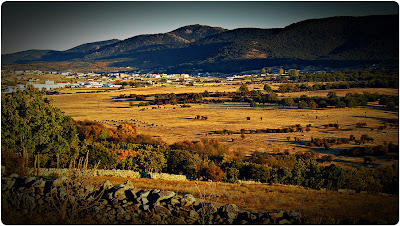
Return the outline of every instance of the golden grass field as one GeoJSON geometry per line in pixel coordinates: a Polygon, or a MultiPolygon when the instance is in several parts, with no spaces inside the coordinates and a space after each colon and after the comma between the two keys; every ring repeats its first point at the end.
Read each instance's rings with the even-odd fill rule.
{"type": "MultiPolygon", "coordinates": [[[[123,183],[129,179],[135,187],[146,189],[151,189],[170,190],[180,194],[193,194],[199,200],[201,194],[207,196],[206,201],[213,203],[218,206],[230,203],[234,203],[241,209],[254,211],[262,213],[274,210],[288,210],[299,211],[304,217],[321,218],[319,217],[339,219],[352,218],[367,219],[374,222],[379,219],[385,220],[391,224],[395,224],[398,220],[398,196],[387,196],[367,194],[357,194],[341,193],[333,191],[324,191],[279,185],[253,184],[235,184],[215,182],[185,181],[171,181],[140,178],[142,179],[107,177],[92,177],[91,183],[99,185],[102,181],[107,180],[111,181],[114,185],[123,183]]],[[[315,222],[312,224],[319,224],[319,222],[315,222]]]]}
{"type": "MultiPolygon", "coordinates": [[[[156,109],[151,109],[155,106],[138,107],[139,102],[132,99],[112,99],[121,94],[136,94],[197,93],[207,91],[211,92],[238,91],[239,84],[218,84],[214,83],[191,87],[178,85],[168,86],[147,87],[121,90],[113,90],[101,93],[80,93],[51,96],[56,106],[76,120],[94,120],[102,122],[107,126],[116,126],[123,121],[135,123],[138,133],[147,134],[160,138],[170,144],[177,141],[190,140],[200,140],[204,138],[218,139],[232,149],[248,154],[254,151],[273,153],[287,151],[294,153],[300,151],[311,151],[305,145],[294,142],[294,137],[303,141],[310,141],[311,137],[318,138],[348,138],[353,134],[358,140],[362,134],[367,134],[375,139],[373,145],[383,144],[385,142],[399,143],[399,137],[398,128],[388,126],[385,130],[378,130],[377,127],[393,119],[398,120],[398,111],[389,110],[381,108],[376,103],[363,107],[339,109],[332,108],[320,110],[289,108],[276,105],[262,105],[257,108],[251,108],[245,103],[237,103],[227,102],[223,104],[191,104],[191,108],[182,108],[178,105],[166,105],[156,109]],[[295,125],[300,123],[304,128],[308,124],[312,124],[311,131],[306,132],[246,134],[243,140],[239,134],[225,135],[216,135],[213,131],[249,129],[283,128],[295,125]],[[325,129],[323,124],[340,123],[339,131],[333,128],[325,129]],[[362,122],[368,123],[366,128],[356,128],[355,123],[362,122]],[[195,120],[196,115],[207,116],[208,120],[195,120]],[[135,106],[130,107],[130,101],[135,102],[135,106]],[[286,139],[290,136],[290,142],[286,139]],[[251,120],[245,118],[250,116],[251,120]]],[[[346,90],[334,90],[339,96],[343,96],[347,93],[377,92],[383,94],[398,95],[398,89],[388,89],[359,88],[346,90]]],[[[341,156],[335,156],[335,162],[346,167],[357,166],[363,162],[363,158],[352,158],[341,156]]],[[[333,146],[329,151],[319,147],[311,150],[322,154],[337,154],[343,149],[355,145],[347,144],[348,145],[333,146]]],[[[286,93],[285,96],[297,97],[304,94],[311,96],[326,96],[329,91],[286,93]]],[[[381,159],[376,163],[381,164],[389,163],[390,159],[381,159]]],[[[256,88],[262,89],[262,85],[249,85],[250,90],[256,88]]],[[[79,89],[79,91],[93,91],[93,89],[79,89]]],[[[68,89],[60,91],[66,93],[72,91],[68,89]]]]}

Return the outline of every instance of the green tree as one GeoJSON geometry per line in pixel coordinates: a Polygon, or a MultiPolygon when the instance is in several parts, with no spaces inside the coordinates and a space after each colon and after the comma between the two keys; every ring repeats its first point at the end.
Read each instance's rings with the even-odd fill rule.
{"type": "Polygon", "coordinates": [[[26,159],[28,155],[35,154],[54,154],[58,155],[71,152],[71,145],[77,141],[76,127],[74,126],[70,117],[64,115],[59,109],[55,108],[47,98],[44,98],[43,94],[33,87],[29,85],[25,91],[18,90],[17,92],[9,94],[2,94],[2,108],[1,143],[2,150],[7,149],[22,154],[26,159]]]}
{"type": "Polygon", "coordinates": [[[288,72],[289,75],[292,76],[299,75],[299,71],[295,69],[289,69],[288,72]]]}
{"type": "Polygon", "coordinates": [[[268,102],[272,103],[276,103],[280,100],[279,99],[276,93],[269,93],[267,98],[268,102]]]}
{"type": "Polygon", "coordinates": [[[294,100],[291,98],[284,98],[283,101],[283,105],[286,106],[291,106],[295,104],[294,100]]]}
{"type": "Polygon", "coordinates": [[[193,175],[197,172],[195,172],[196,168],[195,159],[198,158],[198,155],[192,155],[189,151],[185,150],[172,150],[167,153],[167,171],[170,173],[174,174],[193,175]]]}
{"type": "Polygon", "coordinates": [[[164,156],[164,154],[157,150],[154,150],[150,148],[145,148],[147,149],[143,149],[139,150],[139,154],[134,157],[133,160],[140,170],[147,172],[160,172],[165,166],[167,161],[166,160],[164,156]]]}
{"type": "Polygon", "coordinates": [[[263,88],[265,91],[269,93],[272,92],[272,89],[269,84],[265,84],[263,88]]]}
{"type": "Polygon", "coordinates": [[[108,135],[108,133],[106,129],[102,129],[104,130],[101,130],[99,137],[100,140],[106,140],[108,135]]]}
{"type": "Polygon", "coordinates": [[[335,107],[338,108],[345,108],[346,107],[346,103],[342,101],[339,101],[337,102],[335,107]]]}
{"type": "Polygon", "coordinates": [[[317,105],[315,101],[311,101],[309,104],[309,108],[313,109],[317,108],[317,105]]]}
{"type": "Polygon", "coordinates": [[[329,189],[337,189],[342,188],[342,187],[345,182],[346,178],[346,174],[345,170],[340,167],[333,164],[329,165],[331,166],[326,166],[323,170],[323,176],[325,180],[324,182],[326,187],[329,189]]]}
{"type": "Polygon", "coordinates": [[[266,74],[266,69],[264,68],[262,68],[260,74],[266,74]]]}
{"type": "Polygon", "coordinates": [[[298,108],[300,109],[304,109],[308,107],[308,105],[305,101],[301,100],[299,103],[298,108]]]}
{"type": "Polygon", "coordinates": [[[239,91],[240,92],[249,92],[249,90],[247,86],[243,84],[243,85],[240,86],[239,91]]]}
{"type": "Polygon", "coordinates": [[[258,106],[258,105],[255,101],[251,101],[250,103],[250,107],[257,108],[258,106]]]}
{"type": "Polygon", "coordinates": [[[227,182],[233,183],[237,183],[238,182],[239,174],[239,170],[233,167],[229,167],[225,169],[226,173],[226,177],[225,175],[227,182]]]}

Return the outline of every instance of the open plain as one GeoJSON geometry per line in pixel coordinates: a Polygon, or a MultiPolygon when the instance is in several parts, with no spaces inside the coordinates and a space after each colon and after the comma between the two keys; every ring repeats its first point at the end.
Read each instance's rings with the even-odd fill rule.
{"type": "MultiPolygon", "coordinates": [[[[190,87],[178,85],[145,87],[119,90],[110,90],[106,92],[92,93],[74,93],[67,89],[60,92],[70,94],[49,96],[54,100],[54,105],[76,120],[93,120],[101,122],[107,126],[114,127],[125,121],[132,123],[136,126],[138,133],[150,135],[160,139],[169,144],[185,140],[198,141],[202,139],[217,139],[225,144],[233,150],[248,155],[255,151],[273,153],[291,152],[290,153],[315,151],[321,155],[330,154],[336,155],[334,160],[336,164],[346,167],[359,167],[363,162],[363,157],[355,157],[337,156],[344,149],[356,146],[352,144],[341,144],[326,150],[322,147],[309,148],[305,144],[313,138],[348,138],[352,135],[358,138],[365,134],[374,138],[374,145],[389,143],[398,144],[398,128],[394,126],[388,126],[383,130],[378,130],[378,126],[387,125],[398,119],[398,111],[385,109],[379,106],[377,102],[361,107],[339,109],[335,108],[319,109],[298,109],[297,106],[285,107],[275,104],[260,105],[256,108],[251,108],[247,103],[239,102],[227,102],[220,104],[190,104],[190,108],[183,108],[179,105],[162,105],[138,106],[139,102],[133,98],[114,99],[122,94],[150,95],[154,94],[183,93],[202,93],[206,90],[210,92],[236,92],[241,84],[222,84],[214,83],[190,87]],[[310,131],[287,133],[246,133],[243,138],[240,133],[241,128],[250,131],[291,127],[299,123],[304,128],[311,123],[310,131]],[[323,126],[330,123],[337,123],[341,126],[337,129],[323,126]],[[227,130],[237,132],[232,134],[222,134],[217,132],[227,130]],[[366,123],[365,128],[356,128],[356,123],[366,123]],[[207,116],[207,120],[197,120],[196,115],[207,116]]],[[[353,89],[334,90],[338,96],[342,97],[349,93],[377,92],[381,94],[398,95],[398,89],[368,88],[357,88],[353,89]]],[[[326,96],[330,90],[319,90],[321,91],[285,93],[280,95],[286,97],[298,97],[304,94],[311,96],[326,96]]],[[[391,157],[377,160],[377,165],[390,163],[391,157]]],[[[249,85],[249,89],[263,90],[261,84],[249,85]]],[[[279,84],[273,84],[271,88],[276,89],[279,84]]]]}

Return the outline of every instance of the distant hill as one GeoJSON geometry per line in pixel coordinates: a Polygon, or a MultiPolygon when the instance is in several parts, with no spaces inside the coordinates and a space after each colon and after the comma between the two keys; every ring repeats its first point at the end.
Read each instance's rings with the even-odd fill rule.
{"type": "Polygon", "coordinates": [[[31,50],[18,53],[2,55],[3,64],[32,62],[81,61],[112,61],[114,66],[128,66],[145,69],[167,70],[169,72],[187,72],[195,70],[222,72],[236,72],[246,70],[260,69],[267,66],[282,65],[293,65],[299,67],[310,65],[336,67],[353,67],[374,64],[397,67],[399,51],[399,30],[398,15],[388,15],[386,16],[345,17],[337,17],[307,20],[292,24],[284,28],[274,29],[244,28],[229,30],[223,28],[200,25],[191,25],[179,28],[167,33],[148,35],[141,35],[123,40],[112,40],[81,45],[66,51],[31,50]]]}

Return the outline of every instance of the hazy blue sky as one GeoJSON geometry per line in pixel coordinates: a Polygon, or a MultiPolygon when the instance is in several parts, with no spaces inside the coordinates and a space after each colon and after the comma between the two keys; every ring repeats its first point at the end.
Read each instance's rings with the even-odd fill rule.
{"type": "Polygon", "coordinates": [[[2,4],[1,17],[2,34],[1,49],[2,54],[32,49],[65,50],[84,43],[113,39],[123,39],[142,34],[164,33],[186,25],[197,24],[216,26],[231,29],[242,27],[275,28],[280,28],[299,21],[312,18],[321,18],[335,16],[352,16],[398,14],[398,4],[394,2],[284,2],[259,1],[251,2],[226,1],[218,2],[210,1],[204,2],[192,1],[184,2],[180,1],[174,2],[151,2],[147,1],[137,2],[113,2],[6,2],[2,4]]]}

